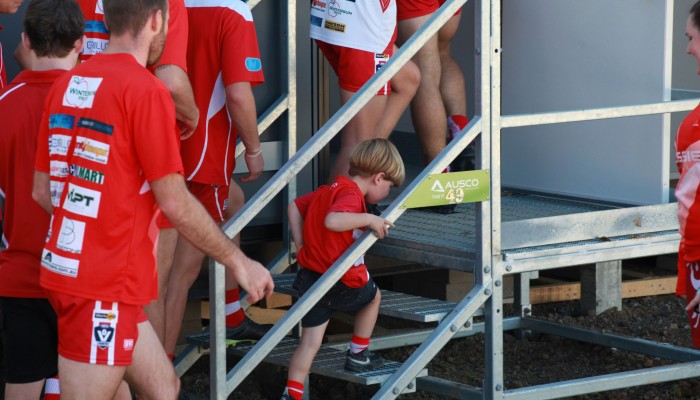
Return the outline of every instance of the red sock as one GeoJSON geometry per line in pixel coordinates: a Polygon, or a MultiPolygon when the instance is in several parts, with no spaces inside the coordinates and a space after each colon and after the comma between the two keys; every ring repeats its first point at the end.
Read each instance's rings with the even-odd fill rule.
{"type": "Polygon", "coordinates": [[[468,118],[464,115],[452,115],[447,118],[447,123],[449,134],[448,138],[448,142],[454,139],[459,133],[468,123],[468,118]]]}
{"type": "Polygon", "coordinates": [[[361,352],[368,347],[370,342],[370,338],[363,338],[353,335],[350,344],[350,351],[354,354],[360,353],[361,352]]]}
{"type": "Polygon", "coordinates": [[[167,355],[170,361],[173,361],[175,357],[174,354],[169,354],[167,355]]]}
{"type": "Polygon", "coordinates": [[[288,380],[287,385],[285,389],[286,393],[290,396],[295,400],[302,400],[303,395],[304,391],[304,384],[293,380],[288,380]]]}
{"type": "Polygon", "coordinates": [[[226,326],[230,328],[236,327],[242,323],[245,319],[245,315],[241,307],[239,299],[239,288],[226,291],[226,326]]]}
{"type": "Polygon", "coordinates": [[[60,388],[59,379],[58,375],[54,377],[46,379],[45,383],[44,394],[44,400],[60,400],[60,388]]]}

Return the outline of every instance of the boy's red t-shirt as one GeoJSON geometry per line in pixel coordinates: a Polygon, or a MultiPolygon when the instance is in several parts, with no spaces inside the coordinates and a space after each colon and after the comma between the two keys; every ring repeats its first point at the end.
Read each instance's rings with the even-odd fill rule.
{"type": "MultiPolygon", "coordinates": [[[[362,228],[340,232],[331,231],[325,227],[325,221],[327,214],[334,212],[367,213],[364,197],[357,184],[346,177],[341,176],[331,185],[323,185],[315,191],[295,200],[296,205],[304,219],[303,230],[303,245],[299,250],[297,259],[300,265],[305,268],[323,274],[344,253],[363,232],[362,228]]],[[[368,281],[369,275],[362,256],[343,276],[340,280],[346,285],[353,288],[362,288],[368,281]]]]}

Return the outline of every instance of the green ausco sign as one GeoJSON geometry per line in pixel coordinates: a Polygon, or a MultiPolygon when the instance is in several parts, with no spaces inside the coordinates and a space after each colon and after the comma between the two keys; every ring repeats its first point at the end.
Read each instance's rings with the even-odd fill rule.
{"type": "Polygon", "coordinates": [[[477,170],[449,173],[433,174],[423,181],[401,206],[401,208],[416,208],[441,205],[484,201],[489,199],[490,195],[490,170],[477,170]]]}

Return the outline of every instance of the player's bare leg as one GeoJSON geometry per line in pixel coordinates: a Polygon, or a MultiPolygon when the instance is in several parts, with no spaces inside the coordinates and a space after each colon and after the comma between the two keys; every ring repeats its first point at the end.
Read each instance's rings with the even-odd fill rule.
{"type": "Polygon", "coordinates": [[[360,337],[367,338],[371,337],[377,320],[381,298],[381,294],[380,290],[377,290],[375,297],[367,306],[360,310],[355,315],[355,319],[353,331],[353,335],[360,337]]]}
{"type": "Polygon", "coordinates": [[[132,387],[140,400],[163,399],[177,399],[180,388],[180,382],[171,363],[159,341],[149,322],[147,321],[138,324],[138,330],[139,334],[132,357],[132,365],[126,368],[124,378],[132,387]]]}
{"type": "Polygon", "coordinates": [[[167,354],[174,354],[175,349],[180,332],[187,302],[189,290],[199,275],[205,255],[185,238],[180,236],[177,241],[174,259],[171,272],[171,277],[167,284],[167,296],[165,300],[165,319],[167,322],[165,326],[165,336],[164,347],[167,354]]]}
{"type": "Polygon", "coordinates": [[[166,316],[165,306],[168,289],[168,283],[172,267],[178,236],[177,230],[173,228],[160,229],[157,246],[158,287],[158,298],[143,308],[146,314],[161,343],[165,344],[166,316]]]}
{"type": "Polygon", "coordinates": [[[460,67],[452,55],[451,50],[451,43],[459,27],[461,15],[452,16],[448,22],[438,31],[438,41],[441,66],[441,72],[440,91],[444,104],[447,115],[466,115],[467,111],[467,105],[464,75],[460,67]]]}
{"type": "MultiPolygon", "coordinates": [[[[411,103],[411,116],[426,162],[430,162],[444,149],[446,142],[446,115],[440,92],[440,80],[441,70],[437,35],[434,35],[412,59],[420,69],[421,81],[419,87],[411,103]]],[[[402,44],[423,25],[431,15],[409,19],[398,22],[398,43],[402,44]]]]}
{"type": "MultiPolygon", "coordinates": [[[[126,371],[126,367],[120,366],[95,365],[74,361],[63,357],[59,355],[59,371],[61,382],[61,400],[85,400],[112,399],[116,393],[121,383],[126,371]]],[[[155,347],[162,351],[160,344],[156,342],[155,347]]]]}
{"type": "MultiPolygon", "coordinates": [[[[415,95],[420,83],[420,71],[415,63],[408,61],[391,80],[391,92],[387,97],[386,103],[383,114],[376,128],[376,137],[388,139],[403,113],[415,95]]],[[[394,53],[398,49],[394,44],[394,53]]]]}
{"type": "Polygon", "coordinates": [[[40,398],[42,390],[43,389],[45,380],[42,380],[29,383],[17,384],[6,383],[4,390],[4,399],[30,400],[36,400],[40,398]]]}
{"type": "MultiPolygon", "coordinates": [[[[366,140],[378,137],[376,131],[379,122],[384,112],[388,96],[376,95],[350,120],[341,133],[341,146],[330,175],[329,182],[333,183],[338,176],[348,176],[349,162],[349,157],[352,149],[356,144],[366,140]]],[[[341,98],[341,104],[346,104],[355,93],[341,88],[340,92],[341,98]]]]}

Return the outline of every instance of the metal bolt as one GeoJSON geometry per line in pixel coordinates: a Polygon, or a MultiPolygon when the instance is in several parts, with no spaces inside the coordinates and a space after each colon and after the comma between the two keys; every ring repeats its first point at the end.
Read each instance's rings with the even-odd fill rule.
{"type": "Polygon", "coordinates": [[[531,314],[531,309],[528,307],[527,307],[523,309],[524,314],[528,315],[531,314]]]}
{"type": "Polygon", "coordinates": [[[400,393],[400,389],[398,388],[394,388],[392,392],[394,393],[392,394],[399,395],[400,393]]]}
{"type": "Polygon", "coordinates": [[[500,390],[501,392],[503,388],[502,385],[498,384],[495,386],[495,390],[500,392],[500,390]]]}
{"type": "Polygon", "coordinates": [[[505,267],[506,271],[511,272],[512,270],[512,266],[510,265],[508,265],[505,267]]]}
{"type": "Polygon", "coordinates": [[[490,273],[491,271],[490,267],[485,267],[484,269],[484,273],[490,273]]]}
{"type": "Polygon", "coordinates": [[[450,326],[451,333],[452,332],[456,332],[458,330],[457,326],[453,324],[453,325],[450,326]]]}
{"type": "Polygon", "coordinates": [[[491,291],[490,289],[486,289],[484,293],[485,293],[485,295],[489,296],[491,295],[491,291]]]}
{"type": "Polygon", "coordinates": [[[495,286],[500,287],[502,283],[501,280],[497,280],[494,282],[495,286]]]}
{"type": "Polygon", "coordinates": [[[470,328],[471,327],[471,323],[470,321],[466,321],[464,324],[465,329],[466,328],[470,328]]]}
{"type": "Polygon", "coordinates": [[[475,53],[476,55],[480,55],[481,53],[481,49],[479,48],[475,48],[475,53]]]}
{"type": "Polygon", "coordinates": [[[413,390],[414,388],[414,383],[412,382],[410,383],[409,383],[407,387],[409,388],[407,389],[413,390]]]}

